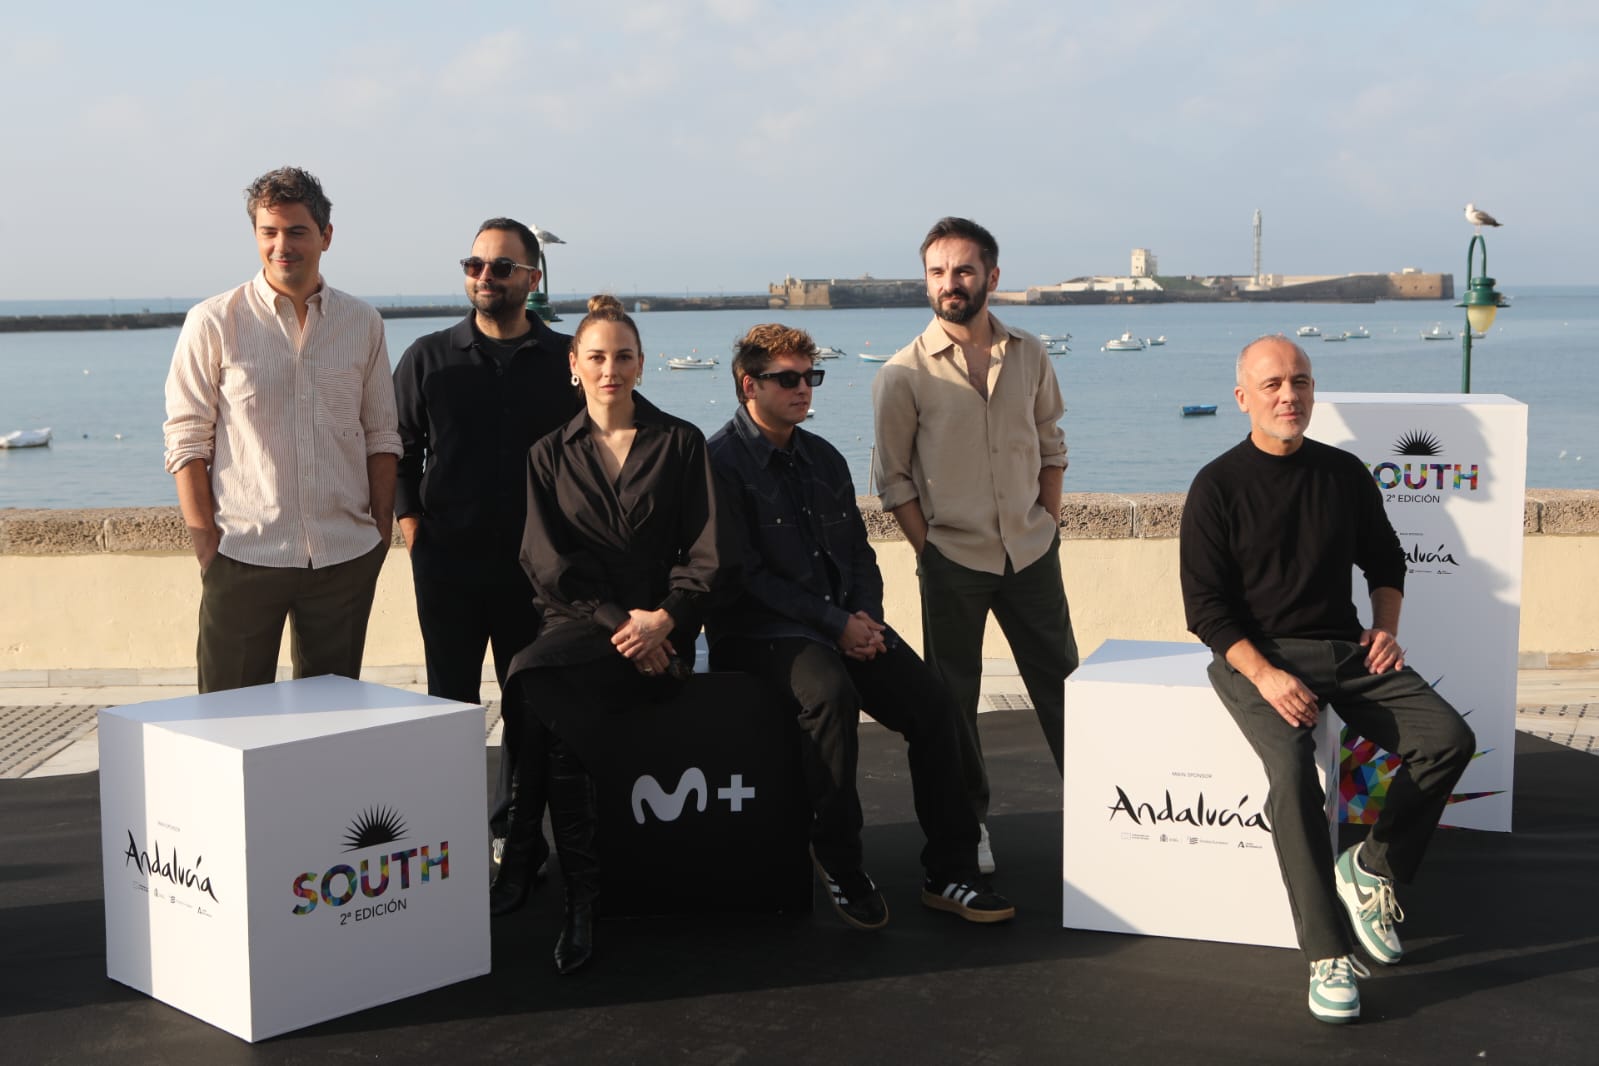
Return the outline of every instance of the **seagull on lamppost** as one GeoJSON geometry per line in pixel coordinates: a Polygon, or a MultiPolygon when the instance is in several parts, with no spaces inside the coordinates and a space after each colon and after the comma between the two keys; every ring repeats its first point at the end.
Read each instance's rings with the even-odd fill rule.
{"type": "Polygon", "coordinates": [[[559,244],[566,243],[562,239],[534,224],[530,227],[541,245],[559,244]]]}
{"type": "Polygon", "coordinates": [[[1477,209],[1474,204],[1468,203],[1465,207],[1465,219],[1474,225],[1480,234],[1482,226],[1497,227],[1501,225],[1494,217],[1485,211],[1477,209]]]}

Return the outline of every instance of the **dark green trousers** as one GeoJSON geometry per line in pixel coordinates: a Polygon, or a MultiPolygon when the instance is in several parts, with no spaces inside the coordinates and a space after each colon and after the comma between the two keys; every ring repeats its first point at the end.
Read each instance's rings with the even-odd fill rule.
{"type": "Polygon", "coordinates": [[[990,611],[1006,637],[1058,769],[1063,768],[1063,732],[1064,682],[1079,661],[1060,570],[1058,537],[1041,558],[1017,572],[1008,560],[1003,575],[967,569],[945,558],[930,541],[925,545],[917,566],[922,602],[924,657],[943,679],[959,712],[964,787],[980,823],[987,820],[991,792],[978,727],[983,637],[990,611]]]}
{"type": "Polygon", "coordinates": [[[242,563],[218,554],[203,574],[197,650],[199,692],[204,693],[274,682],[285,621],[289,624],[294,678],[334,674],[358,679],[377,578],[390,546],[385,542],[353,560],[318,569],[260,566],[242,563]]]}

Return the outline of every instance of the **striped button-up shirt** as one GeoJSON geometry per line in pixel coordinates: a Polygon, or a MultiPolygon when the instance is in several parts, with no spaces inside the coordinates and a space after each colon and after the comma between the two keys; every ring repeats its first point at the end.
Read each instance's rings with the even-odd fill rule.
{"type": "Polygon", "coordinates": [[[874,474],[882,506],[889,511],[916,499],[928,524],[928,539],[947,559],[971,570],[1002,575],[1007,558],[1017,571],[1038,560],[1053,544],[1059,521],[1039,501],[1041,468],[1067,466],[1067,447],[1059,421],[1065,411],[1057,377],[1041,341],[1022,330],[1009,328],[991,315],[994,340],[989,352],[986,399],[970,384],[964,355],[935,318],[925,332],[882,367],[873,383],[876,443],[874,474]]]}
{"type": "Polygon", "coordinates": [[[381,540],[370,511],[367,456],[402,453],[382,321],[374,307],[324,284],[310,299],[306,323],[300,326],[291,299],[274,291],[259,272],[249,283],[198,304],[187,313],[166,383],[165,466],[172,474],[193,460],[208,462],[221,554],[240,562],[275,567],[324,567],[353,559],[371,550],[381,540]]]}

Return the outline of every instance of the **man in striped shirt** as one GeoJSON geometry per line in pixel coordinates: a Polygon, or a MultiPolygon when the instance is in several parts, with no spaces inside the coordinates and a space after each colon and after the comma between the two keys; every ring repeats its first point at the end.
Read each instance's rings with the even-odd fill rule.
{"type": "Polygon", "coordinates": [[[318,266],[331,241],[330,203],[312,174],[285,166],[260,177],[244,190],[263,268],[251,281],[192,307],[180,335],[166,384],[165,467],[175,476],[179,500],[201,570],[202,590],[197,653],[199,691],[209,692],[274,681],[285,620],[289,621],[294,676],[359,675],[376,579],[390,543],[397,458],[402,452],[381,318],[371,306],[325,284],[318,266]]]}

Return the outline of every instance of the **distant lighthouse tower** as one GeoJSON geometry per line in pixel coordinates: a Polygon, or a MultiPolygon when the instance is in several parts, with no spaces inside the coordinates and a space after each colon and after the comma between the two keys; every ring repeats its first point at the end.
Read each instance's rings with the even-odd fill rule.
{"type": "Polygon", "coordinates": [[[1261,266],[1262,214],[1260,210],[1256,209],[1253,216],[1253,272],[1256,284],[1260,285],[1262,275],[1261,266]]]}

